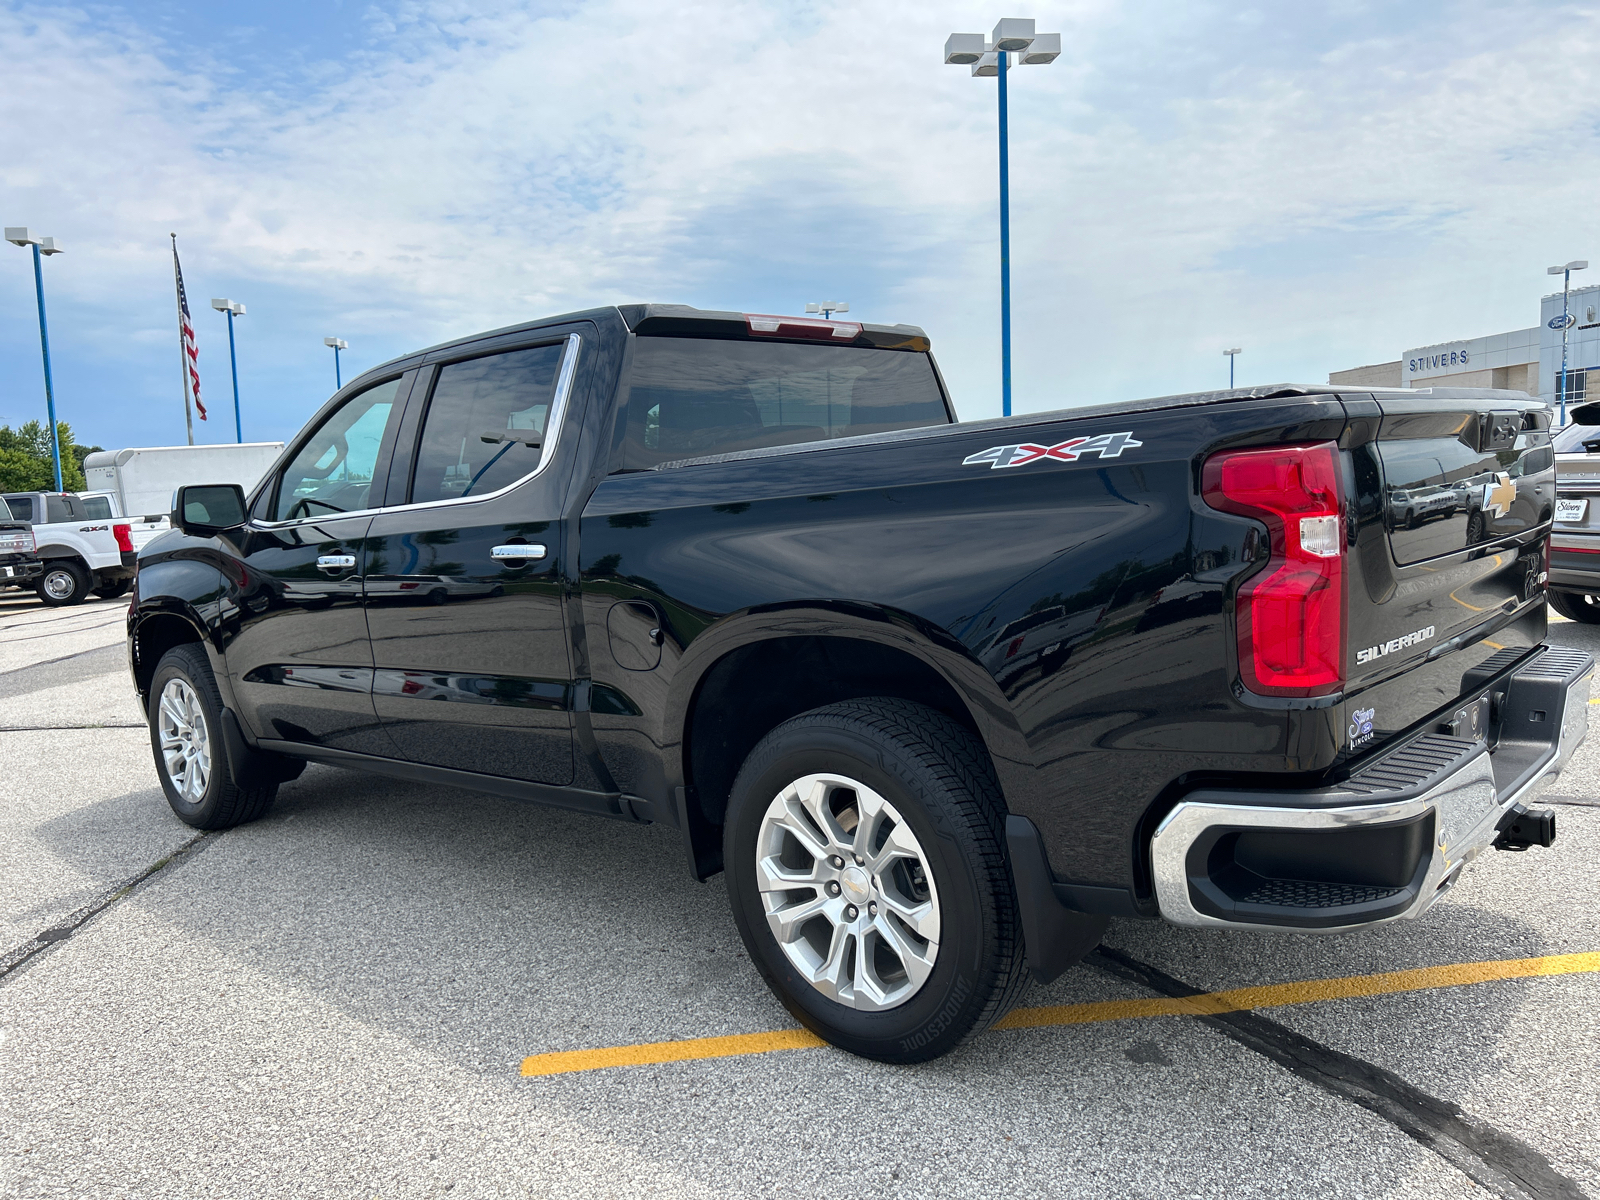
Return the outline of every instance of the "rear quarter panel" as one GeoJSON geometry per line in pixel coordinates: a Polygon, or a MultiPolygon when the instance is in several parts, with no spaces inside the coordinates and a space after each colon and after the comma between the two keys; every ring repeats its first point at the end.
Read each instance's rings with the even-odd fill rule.
{"type": "Polygon", "coordinates": [[[1241,700],[1229,686],[1235,668],[1222,606],[1229,581],[1250,566],[1243,550],[1251,522],[1210,511],[1193,498],[1196,464],[1223,444],[1337,438],[1345,420],[1337,397],[1315,396],[1040,421],[1024,428],[955,427],[897,443],[819,448],[610,476],[596,489],[580,521],[580,557],[587,628],[603,632],[609,607],[619,599],[650,600],[666,615],[667,646],[655,672],[621,671],[591,631],[594,680],[631,696],[641,716],[611,718],[611,725],[664,754],[669,783],[681,782],[680,723],[696,682],[720,655],[696,647],[779,633],[795,623],[837,613],[897,630],[963,692],[994,754],[1010,808],[1040,826],[1058,879],[1093,885],[1132,886],[1138,823],[1165,789],[1186,773],[1290,770],[1286,711],[1241,700]],[[1002,442],[1054,443],[1119,431],[1139,442],[1114,459],[1050,460],[999,469],[962,461],[1002,442]]]}

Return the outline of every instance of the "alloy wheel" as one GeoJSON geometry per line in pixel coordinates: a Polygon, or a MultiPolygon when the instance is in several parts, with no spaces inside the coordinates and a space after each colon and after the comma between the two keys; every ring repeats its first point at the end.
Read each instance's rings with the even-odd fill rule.
{"type": "Polygon", "coordinates": [[[175,789],[185,802],[196,805],[205,794],[210,774],[210,747],[208,726],[198,696],[188,682],[181,678],[172,678],[164,687],[158,700],[158,730],[164,767],[175,789]]]}
{"type": "Polygon", "coordinates": [[[841,775],[814,774],[793,781],[772,800],[761,822],[756,849],[757,883],[770,929],[789,962],[824,996],[854,1009],[872,1011],[895,1008],[911,999],[926,981],[937,959],[940,935],[940,900],[927,856],[907,821],[886,799],[864,784],[841,775]]]}

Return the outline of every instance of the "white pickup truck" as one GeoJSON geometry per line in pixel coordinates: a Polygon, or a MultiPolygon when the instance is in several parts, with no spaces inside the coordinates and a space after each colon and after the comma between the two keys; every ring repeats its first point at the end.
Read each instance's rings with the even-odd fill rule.
{"type": "MultiPolygon", "coordinates": [[[[93,515],[85,498],[74,493],[27,493],[6,493],[4,499],[13,519],[31,523],[38,558],[43,560],[43,570],[34,586],[42,602],[50,607],[81,603],[90,592],[111,599],[125,594],[134,580],[137,556],[128,521],[93,515]]],[[[102,498],[93,510],[100,512],[105,502],[102,498]]]]}

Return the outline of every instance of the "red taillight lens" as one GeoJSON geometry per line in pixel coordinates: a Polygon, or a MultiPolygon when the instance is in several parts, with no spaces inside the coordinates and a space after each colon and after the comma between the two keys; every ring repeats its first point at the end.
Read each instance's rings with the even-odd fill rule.
{"type": "Polygon", "coordinates": [[[126,553],[135,550],[131,538],[130,526],[118,524],[113,526],[114,535],[119,551],[126,553]]]}
{"type": "Polygon", "coordinates": [[[861,334],[863,326],[859,323],[812,317],[798,317],[752,314],[745,314],[748,332],[753,336],[851,341],[861,334]]]}
{"type": "Polygon", "coordinates": [[[1333,693],[1343,688],[1346,605],[1340,454],[1335,442],[1221,452],[1204,463],[1203,498],[1212,508],[1260,519],[1269,530],[1271,556],[1267,568],[1240,587],[1235,608],[1240,667],[1246,688],[1270,695],[1311,696],[1333,693]]]}

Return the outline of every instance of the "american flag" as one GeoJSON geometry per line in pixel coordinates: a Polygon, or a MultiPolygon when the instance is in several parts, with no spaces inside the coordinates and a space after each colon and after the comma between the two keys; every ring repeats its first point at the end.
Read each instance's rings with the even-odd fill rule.
{"type": "Polygon", "coordinates": [[[197,367],[198,349],[174,238],[173,243],[174,263],[180,318],[182,349],[187,366],[190,390],[196,410],[203,421],[208,417],[201,399],[200,380],[197,367]]]}

